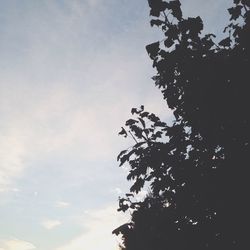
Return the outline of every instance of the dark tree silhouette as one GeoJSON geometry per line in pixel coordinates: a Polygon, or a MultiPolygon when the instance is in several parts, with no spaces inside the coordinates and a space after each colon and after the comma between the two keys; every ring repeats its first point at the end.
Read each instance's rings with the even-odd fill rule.
{"type": "Polygon", "coordinates": [[[214,34],[203,34],[203,23],[200,17],[183,19],[180,0],[169,1],[157,0],[148,0],[152,26],[156,25],[162,30],[165,37],[162,42],[155,42],[145,47],[158,73],[152,78],[175,116],[173,124],[168,125],[155,115],[144,110],[143,105],[139,109],[133,108],[131,112],[135,117],[127,121],[120,134],[126,136],[132,136],[135,142],[134,146],[121,152],[118,156],[119,165],[128,164],[130,169],[127,179],[134,181],[127,196],[119,199],[119,211],[131,211],[131,221],[114,230],[113,234],[122,234],[122,249],[131,250],[160,250],[164,249],[179,250],[200,250],[205,249],[214,250],[249,249],[248,233],[249,207],[248,203],[249,191],[248,169],[250,165],[249,157],[250,117],[249,79],[250,13],[250,0],[234,0],[233,6],[228,9],[231,18],[224,32],[225,38],[216,44],[214,34]],[[140,202],[136,198],[142,188],[149,188],[148,195],[140,202]]]}

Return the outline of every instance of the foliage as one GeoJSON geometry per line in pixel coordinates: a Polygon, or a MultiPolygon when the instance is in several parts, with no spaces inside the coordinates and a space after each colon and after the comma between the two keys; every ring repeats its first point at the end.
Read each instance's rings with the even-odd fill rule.
{"type": "Polygon", "coordinates": [[[248,88],[249,82],[250,0],[234,0],[233,7],[229,8],[230,20],[224,31],[226,37],[217,44],[214,34],[204,34],[202,18],[198,17],[183,18],[180,1],[148,0],[151,16],[155,17],[151,21],[151,26],[158,26],[165,35],[163,42],[155,42],[145,47],[158,73],[153,78],[156,86],[160,89],[169,108],[173,110],[175,121],[170,126],[163,122],[155,115],[144,110],[143,106],[138,109],[133,108],[131,112],[134,118],[127,121],[120,134],[126,136],[132,136],[135,142],[134,146],[121,152],[117,158],[121,165],[128,164],[130,168],[127,179],[133,181],[129,194],[124,198],[120,198],[118,210],[125,211],[130,210],[132,214],[130,223],[124,224],[112,232],[116,234],[122,233],[123,243],[122,248],[127,250],[154,249],[159,250],[168,248],[173,250],[188,249],[243,249],[243,244],[247,242],[245,225],[249,218],[248,214],[247,197],[249,188],[247,170],[249,163],[249,113],[250,101],[248,88]],[[146,186],[150,186],[150,192],[143,201],[137,201],[136,196],[146,186]]]}

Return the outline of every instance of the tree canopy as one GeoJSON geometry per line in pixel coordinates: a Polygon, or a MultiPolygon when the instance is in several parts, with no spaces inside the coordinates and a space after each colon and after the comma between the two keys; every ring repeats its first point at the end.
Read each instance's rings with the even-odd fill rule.
{"type": "Polygon", "coordinates": [[[199,17],[183,17],[180,1],[148,0],[152,20],[150,24],[162,30],[165,39],[145,46],[157,73],[153,79],[176,118],[171,125],[160,120],[155,114],[145,111],[143,106],[130,110],[134,118],[128,120],[119,135],[130,136],[134,139],[135,145],[119,154],[118,159],[120,166],[126,164],[130,167],[127,179],[133,182],[129,193],[124,197],[119,199],[119,210],[124,212],[128,210],[131,212],[131,221],[114,230],[115,235],[122,234],[122,249],[131,250],[156,250],[169,249],[174,250],[195,249],[243,249],[247,241],[247,232],[249,207],[248,202],[249,183],[248,179],[249,155],[250,120],[249,110],[250,104],[249,89],[250,0],[234,0],[231,8],[228,9],[230,20],[224,31],[224,38],[217,43],[215,34],[205,34],[203,30],[203,20],[199,17]],[[141,201],[136,200],[137,194],[144,188],[149,188],[148,195],[141,201]]]}

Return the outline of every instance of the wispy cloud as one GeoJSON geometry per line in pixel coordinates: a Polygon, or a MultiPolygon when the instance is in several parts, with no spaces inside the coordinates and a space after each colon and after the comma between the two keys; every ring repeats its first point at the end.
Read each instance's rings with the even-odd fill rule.
{"type": "Polygon", "coordinates": [[[36,249],[36,247],[31,243],[30,242],[17,239],[11,239],[9,240],[4,240],[0,241],[1,246],[0,250],[29,250],[36,249]]]}
{"type": "MultiPolygon", "coordinates": [[[[2,123],[5,128],[10,128],[3,130],[0,145],[0,189],[5,190],[12,180],[21,175],[29,165],[30,160],[49,153],[62,151],[64,155],[74,151],[84,160],[95,159],[109,159],[115,155],[114,149],[120,147],[121,140],[117,136],[120,127],[129,115],[129,111],[132,106],[138,106],[143,103],[149,110],[158,113],[164,113],[164,104],[158,101],[160,94],[149,84],[141,89],[133,86],[133,82],[142,82],[143,70],[139,67],[141,58],[132,58],[125,61],[119,61],[119,56],[115,53],[109,54],[108,52],[96,58],[93,63],[100,71],[97,75],[94,68],[89,68],[83,80],[86,83],[95,82],[89,85],[79,83],[78,79],[72,86],[69,80],[59,77],[56,83],[48,89],[38,86],[34,86],[22,81],[23,87],[13,90],[3,87],[0,96],[3,102],[2,113],[6,118],[2,123]],[[113,66],[116,61],[116,71],[113,66]],[[146,99],[142,98],[143,92],[146,99]],[[147,96],[147,92],[151,94],[147,96]]],[[[119,46],[113,49],[117,51],[122,50],[119,46]]],[[[71,70],[68,74],[75,75],[71,70]]],[[[12,84],[17,84],[13,78],[12,84]]],[[[125,50],[121,53],[126,54],[125,50]]]]}
{"type": "Polygon", "coordinates": [[[111,235],[111,233],[115,228],[119,226],[123,223],[127,222],[128,218],[123,214],[117,213],[116,208],[118,206],[113,205],[102,209],[88,212],[82,218],[82,223],[84,227],[84,232],[80,235],[64,245],[60,247],[56,248],[56,250],[70,250],[74,249],[75,250],[90,249],[95,250],[104,249],[117,250],[119,242],[117,237],[111,235]]]}
{"type": "Polygon", "coordinates": [[[24,167],[23,164],[23,155],[26,149],[24,143],[17,138],[14,131],[13,131],[8,134],[4,135],[0,135],[0,192],[6,191],[8,190],[11,183],[12,179],[20,175],[24,167]]]}
{"type": "Polygon", "coordinates": [[[49,230],[51,230],[61,225],[62,223],[62,222],[58,220],[53,220],[47,219],[45,220],[40,224],[43,226],[43,227],[49,230]]]}
{"type": "Polygon", "coordinates": [[[57,201],[55,205],[57,208],[66,208],[70,206],[70,203],[63,201],[57,201]]]}

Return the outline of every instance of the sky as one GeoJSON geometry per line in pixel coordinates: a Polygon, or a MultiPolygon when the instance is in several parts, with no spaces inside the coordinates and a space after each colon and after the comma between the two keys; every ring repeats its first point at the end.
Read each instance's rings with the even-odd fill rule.
{"type": "MultiPolygon", "coordinates": [[[[154,28],[150,27],[149,9],[146,0],[0,0],[0,192],[0,250],[117,250],[118,239],[110,233],[116,227],[129,220],[129,216],[116,212],[119,196],[127,192],[130,184],[126,180],[126,170],[119,168],[116,159],[117,154],[123,149],[133,145],[133,141],[124,139],[117,135],[124,123],[130,116],[130,109],[144,104],[146,109],[159,115],[163,120],[171,122],[172,116],[151,78],[155,73],[150,60],[145,50],[145,45],[162,39],[162,35],[154,28]]],[[[222,30],[228,19],[225,9],[230,6],[230,1],[225,0],[215,1],[183,0],[184,15],[201,16],[204,20],[207,32],[218,34],[222,30]]]]}

